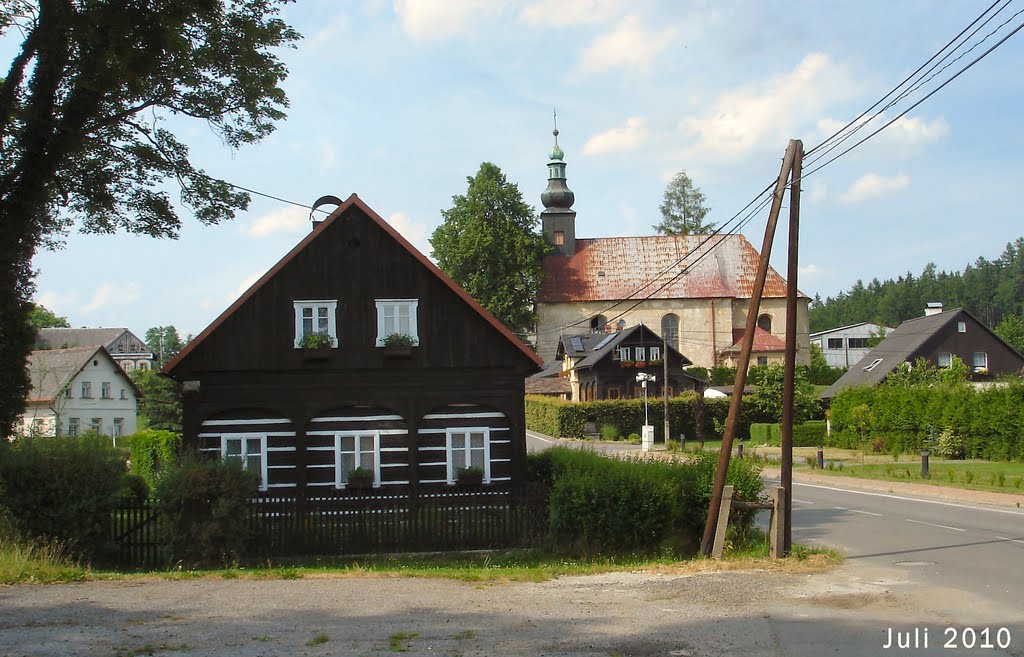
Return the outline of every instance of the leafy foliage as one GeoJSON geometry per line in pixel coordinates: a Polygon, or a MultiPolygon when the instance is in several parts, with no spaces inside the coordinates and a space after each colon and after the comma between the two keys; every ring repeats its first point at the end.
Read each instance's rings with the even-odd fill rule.
{"type": "Polygon", "coordinates": [[[994,327],[994,332],[998,336],[1019,353],[1024,354],[1024,316],[1018,315],[1007,315],[994,327]]]}
{"type": "Polygon", "coordinates": [[[517,185],[509,183],[498,166],[485,161],[475,176],[468,178],[467,194],[454,196],[452,208],[442,211],[444,221],[433,233],[430,240],[438,266],[511,331],[519,333],[530,332],[536,323],[534,305],[543,274],[542,259],[548,247],[538,231],[538,221],[533,208],[524,202],[517,185]]]}
{"type": "MultiPolygon", "coordinates": [[[[0,317],[27,317],[34,287],[31,260],[36,248],[55,245],[77,223],[83,232],[107,234],[121,230],[158,237],[176,237],[181,223],[176,206],[184,206],[204,225],[227,219],[248,205],[248,195],[192,166],[188,148],[169,127],[170,120],[198,119],[232,149],[256,142],[271,133],[288,103],[281,85],[288,72],[277,54],[300,36],[276,16],[284,0],[184,0],[173,3],[68,0],[60,2],[7,2],[0,11],[0,39],[15,31],[21,45],[14,50],[0,89],[0,317]]],[[[0,321],[0,434],[8,433],[23,406],[29,384],[23,363],[35,337],[28,322],[0,321]]]]}
{"type": "Polygon", "coordinates": [[[662,203],[659,208],[662,215],[662,222],[652,227],[658,232],[664,235],[688,235],[706,234],[715,230],[716,224],[703,221],[711,209],[705,206],[706,197],[693,183],[685,171],[679,171],[666,186],[662,203]]]}
{"type": "MultiPolygon", "coordinates": [[[[550,531],[554,547],[569,552],[584,553],[648,552],[661,548],[677,553],[692,552],[699,543],[709,504],[717,459],[714,453],[697,454],[689,461],[653,461],[616,459],[583,450],[555,448],[530,455],[529,470],[535,478],[550,486],[550,531]]],[[[737,499],[756,500],[763,496],[763,487],[759,466],[751,460],[732,460],[726,481],[734,486],[737,499]]],[[[749,528],[754,520],[751,511],[737,511],[734,519],[741,528],[749,528]]]]}
{"type": "Polygon", "coordinates": [[[151,488],[155,487],[162,472],[173,467],[177,460],[181,444],[181,438],[180,434],[164,430],[147,429],[128,436],[123,441],[129,448],[132,474],[142,477],[151,488]]]}
{"type": "Polygon", "coordinates": [[[178,383],[151,370],[134,370],[128,373],[130,378],[143,395],[137,402],[137,411],[138,425],[145,429],[180,433],[182,429],[181,389],[178,383]]]}
{"type": "Polygon", "coordinates": [[[176,356],[185,345],[174,325],[150,327],[145,334],[145,341],[147,346],[154,355],[157,361],[161,366],[176,356]]]}
{"type": "Polygon", "coordinates": [[[37,330],[43,328],[70,328],[70,325],[66,317],[58,316],[43,305],[42,304],[30,304],[30,309],[28,319],[30,325],[37,330]]]}
{"type": "Polygon", "coordinates": [[[1024,237],[1007,244],[1001,256],[994,260],[979,258],[962,272],[939,272],[932,262],[916,277],[910,271],[894,280],[880,281],[876,278],[866,284],[858,280],[849,290],[824,300],[815,296],[809,311],[810,328],[812,332],[865,321],[894,327],[908,319],[921,316],[927,303],[941,301],[948,308],[963,307],[989,327],[995,326],[1008,316],[1024,317],[1024,237]]]}
{"type": "Polygon", "coordinates": [[[233,565],[247,550],[254,538],[249,522],[249,500],[256,495],[259,483],[257,474],[243,470],[239,462],[204,458],[186,453],[160,478],[155,491],[157,506],[165,521],[162,541],[169,549],[172,561],[188,567],[220,566],[233,565]]]}
{"type": "MultiPolygon", "coordinates": [[[[784,380],[784,367],[779,364],[773,364],[761,369],[756,379],[756,388],[750,396],[750,402],[759,413],[776,421],[780,420],[782,415],[784,380]]],[[[807,380],[805,370],[797,367],[794,372],[794,391],[793,418],[795,423],[806,421],[820,414],[820,405],[814,393],[813,388],[807,380]]]]}
{"type": "Polygon", "coordinates": [[[129,490],[124,450],[112,448],[110,438],[89,433],[79,437],[49,438],[20,438],[12,443],[0,440],[0,481],[4,482],[0,507],[8,508],[16,528],[28,539],[52,540],[64,544],[76,555],[103,558],[112,548],[108,531],[111,514],[121,496],[129,490]]]}

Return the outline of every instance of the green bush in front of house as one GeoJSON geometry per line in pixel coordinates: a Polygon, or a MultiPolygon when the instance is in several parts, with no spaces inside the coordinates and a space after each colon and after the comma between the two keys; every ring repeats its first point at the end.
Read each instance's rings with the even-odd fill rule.
{"type": "Polygon", "coordinates": [[[181,446],[181,435],[173,432],[162,430],[146,429],[125,437],[122,442],[127,445],[130,452],[131,473],[142,477],[151,488],[156,486],[157,480],[162,471],[173,466],[177,459],[181,446]]]}
{"type": "Polygon", "coordinates": [[[243,470],[240,462],[200,457],[191,453],[185,453],[159,478],[154,494],[163,521],[161,542],[167,549],[171,563],[189,567],[212,567],[234,565],[244,555],[248,554],[255,538],[249,519],[251,508],[250,500],[258,494],[259,479],[255,473],[243,470]]]}
{"type": "MultiPolygon", "coordinates": [[[[810,420],[805,422],[794,424],[792,438],[794,447],[812,447],[824,444],[827,436],[826,424],[825,420],[810,420]]],[[[751,423],[750,428],[750,439],[753,444],[777,446],[781,445],[781,425],[777,423],[751,423]]]]}
{"type": "MultiPolygon", "coordinates": [[[[532,479],[550,486],[549,537],[555,549],[577,554],[606,554],[668,550],[676,554],[693,553],[699,545],[710,500],[717,458],[715,453],[694,454],[688,461],[618,459],[583,450],[555,448],[529,456],[529,470],[532,479]]],[[[731,461],[728,477],[738,499],[757,500],[764,496],[759,464],[749,459],[731,461]]],[[[731,520],[740,531],[749,530],[753,523],[754,512],[737,510],[731,520]]]]}
{"type": "Polygon", "coordinates": [[[111,514],[123,496],[132,490],[131,478],[126,469],[127,450],[112,447],[110,437],[89,433],[79,437],[26,437],[10,442],[0,440],[0,480],[4,483],[0,507],[7,510],[16,530],[29,540],[37,539],[61,545],[73,555],[87,559],[103,559],[110,556],[115,548],[110,539],[109,530],[111,514]]]}
{"type": "MultiPolygon", "coordinates": [[[[605,400],[586,402],[570,402],[537,395],[527,395],[525,404],[527,429],[560,438],[584,438],[588,421],[596,427],[612,426],[623,436],[638,432],[644,421],[644,403],[642,399],[605,400]]],[[[670,430],[675,441],[681,432],[689,442],[700,438],[701,431],[706,439],[716,438],[716,426],[724,425],[728,415],[730,400],[726,398],[704,399],[698,400],[694,392],[686,392],[669,399],[670,430]],[[701,412],[700,433],[695,416],[701,412]]],[[[770,420],[748,404],[742,404],[737,426],[737,436],[748,437],[752,422],[770,420]]],[[[654,426],[656,441],[664,440],[663,399],[649,399],[648,404],[648,421],[654,426]]]]}

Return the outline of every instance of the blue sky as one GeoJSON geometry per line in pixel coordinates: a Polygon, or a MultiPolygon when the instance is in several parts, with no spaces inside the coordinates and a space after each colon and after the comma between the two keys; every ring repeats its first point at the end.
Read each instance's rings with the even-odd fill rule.
{"type": "MultiPolygon", "coordinates": [[[[483,160],[496,163],[536,209],[546,182],[552,110],[556,106],[570,187],[576,195],[578,237],[652,235],[665,183],[682,168],[707,195],[712,220],[727,220],[776,177],[788,138],[800,138],[809,149],[879,99],[967,25],[988,4],[900,0],[765,1],[531,0],[301,0],[283,14],[306,38],[282,55],[290,70],[288,117],[263,144],[229,151],[200,123],[178,123],[198,165],[224,180],[306,204],[327,193],[345,198],[354,191],[429,256],[429,235],[483,160]]],[[[799,286],[807,294],[833,295],[857,281],[919,272],[929,262],[957,271],[979,256],[994,258],[1024,230],[1018,194],[1024,162],[1024,36],[1018,35],[885,132],[804,181],[799,286]]],[[[250,210],[222,226],[204,227],[188,218],[177,242],[130,236],[69,236],[65,250],[37,254],[37,300],[78,326],[125,326],[142,335],[149,326],[174,324],[183,335],[199,332],[309,231],[308,211],[254,196],[250,210]]],[[[763,210],[743,231],[759,247],[767,213],[763,210]]],[[[779,237],[772,262],[784,271],[785,241],[779,237]]],[[[9,61],[12,43],[0,43],[1,61],[9,61]]],[[[1022,9],[1011,4],[1004,17],[1022,9]]]]}

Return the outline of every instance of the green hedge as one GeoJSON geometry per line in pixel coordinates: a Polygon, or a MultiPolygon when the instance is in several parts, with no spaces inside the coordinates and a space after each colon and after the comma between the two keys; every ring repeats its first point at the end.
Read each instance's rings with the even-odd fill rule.
{"type": "MultiPolygon", "coordinates": [[[[607,553],[644,552],[666,549],[679,554],[694,552],[699,545],[707,514],[718,456],[713,453],[696,454],[688,461],[617,459],[586,450],[556,448],[529,455],[530,478],[550,486],[550,537],[555,549],[576,553],[607,553]]],[[[751,460],[733,459],[726,480],[734,486],[737,499],[756,500],[764,498],[759,464],[751,460]]],[[[754,511],[736,511],[732,520],[741,532],[753,525],[754,511]]]]}
{"type": "MultiPolygon", "coordinates": [[[[627,399],[584,402],[569,402],[538,395],[527,395],[525,404],[527,429],[560,438],[584,438],[586,422],[594,422],[598,430],[605,425],[614,426],[622,437],[639,431],[644,419],[644,403],[642,399],[627,399]]],[[[689,392],[669,399],[669,416],[672,439],[678,439],[680,432],[690,441],[700,437],[694,415],[697,399],[695,393],[689,392]]],[[[702,399],[703,419],[701,428],[706,439],[715,439],[715,420],[723,426],[727,418],[730,402],[728,398],[702,399]]],[[[663,400],[648,400],[648,419],[655,429],[655,438],[660,441],[664,439],[663,400]]],[[[737,436],[748,437],[751,423],[767,419],[748,404],[743,404],[737,424],[737,436]]]]}
{"type": "MultiPolygon", "coordinates": [[[[793,425],[793,447],[812,447],[825,444],[827,436],[826,422],[822,420],[812,420],[793,425]]],[[[750,429],[750,438],[753,443],[775,446],[781,445],[781,425],[776,423],[752,423],[750,429]]]]}
{"type": "Polygon", "coordinates": [[[151,488],[156,485],[159,474],[163,471],[175,465],[181,445],[181,435],[169,431],[148,429],[127,436],[123,442],[128,446],[130,451],[131,473],[143,478],[151,488]]]}
{"type": "Polygon", "coordinates": [[[930,436],[937,436],[946,428],[966,439],[966,458],[997,460],[1024,460],[1024,382],[1015,379],[995,387],[976,389],[968,385],[932,384],[928,385],[859,387],[842,390],[831,402],[832,431],[829,444],[841,447],[856,447],[865,442],[876,442],[879,449],[892,452],[906,452],[917,451],[926,446],[930,436]]]}
{"type": "Polygon", "coordinates": [[[756,444],[773,445],[777,445],[781,444],[781,432],[780,425],[775,423],[752,423],[749,432],[749,436],[752,443],[756,444]]]}

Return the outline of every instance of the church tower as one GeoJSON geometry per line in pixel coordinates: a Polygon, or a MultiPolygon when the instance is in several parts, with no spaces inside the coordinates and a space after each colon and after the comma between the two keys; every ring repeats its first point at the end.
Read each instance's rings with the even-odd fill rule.
{"type": "Polygon", "coordinates": [[[553,132],[555,143],[549,157],[548,170],[549,174],[547,187],[540,197],[545,209],[541,213],[542,229],[547,241],[555,247],[553,255],[562,255],[571,256],[576,254],[575,237],[575,222],[576,212],[570,208],[574,202],[574,194],[568,187],[566,181],[566,165],[563,160],[564,154],[557,141],[559,133],[556,122],[553,132]]]}

